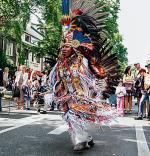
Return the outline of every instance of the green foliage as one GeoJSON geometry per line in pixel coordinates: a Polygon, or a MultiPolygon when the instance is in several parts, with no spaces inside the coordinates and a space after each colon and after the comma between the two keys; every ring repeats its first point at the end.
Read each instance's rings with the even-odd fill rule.
{"type": "Polygon", "coordinates": [[[112,41],[113,47],[112,52],[115,53],[117,53],[118,58],[120,66],[121,66],[121,72],[123,73],[128,63],[127,52],[127,48],[125,48],[122,42],[122,38],[119,33],[120,32],[116,33],[115,34],[113,37],[111,43],[112,41]]]}
{"type": "Polygon", "coordinates": [[[19,53],[18,60],[19,64],[22,65],[25,63],[25,54],[23,50],[19,53]]]}
{"type": "Polygon", "coordinates": [[[8,67],[10,72],[10,73],[14,73],[16,69],[16,67],[10,63],[9,58],[8,59],[4,52],[0,50],[0,68],[4,70],[5,67],[8,67]]]}
{"type": "MultiPolygon", "coordinates": [[[[39,47],[38,45],[38,50],[41,56],[47,54],[48,56],[56,58],[57,56],[59,46],[61,38],[61,28],[59,20],[60,20],[61,14],[61,0],[56,0],[58,1],[53,0],[49,0],[45,1],[41,0],[42,1],[38,0],[36,3],[37,6],[38,4],[38,7],[42,8],[42,16],[41,21],[45,21],[44,22],[40,22],[39,27],[39,28],[43,33],[43,40],[38,43],[39,47]]],[[[37,48],[35,47],[34,46],[35,52],[37,48]]]]}
{"type": "MultiPolygon", "coordinates": [[[[61,28],[59,20],[60,20],[61,14],[61,1],[63,0],[31,0],[33,1],[25,0],[22,1],[18,0],[1,0],[0,3],[0,10],[2,10],[0,13],[0,20],[3,19],[3,23],[0,27],[0,32],[4,34],[2,35],[9,36],[15,38],[19,48],[20,49],[19,54],[19,62],[20,64],[24,63],[24,48],[28,49],[39,57],[41,57],[47,55],[56,59],[58,51],[61,37],[61,28]],[[29,46],[23,44],[21,40],[21,36],[23,33],[26,27],[27,22],[31,19],[30,18],[31,13],[37,16],[39,20],[39,30],[42,32],[43,36],[43,40],[39,42],[37,47],[29,46]],[[41,16],[37,15],[37,12],[40,12],[41,16]]],[[[127,50],[124,46],[122,42],[122,38],[120,34],[119,33],[117,21],[118,17],[118,14],[120,6],[120,0],[97,0],[100,1],[106,5],[105,11],[109,12],[109,17],[106,23],[106,29],[109,40],[113,46],[112,53],[117,53],[121,67],[121,70],[124,71],[125,65],[126,67],[128,61],[127,56],[127,50]]]]}
{"type": "Polygon", "coordinates": [[[15,38],[17,42],[21,42],[21,36],[26,27],[26,25],[30,18],[30,9],[29,5],[28,0],[21,1],[19,0],[4,0],[0,2],[0,8],[2,12],[0,13],[0,17],[3,17],[3,23],[0,28],[1,32],[6,36],[7,35],[11,35],[11,37],[15,38]]]}
{"type": "Polygon", "coordinates": [[[122,41],[123,41],[122,37],[119,32],[117,20],[118,18],[118,14],[120,7],[120,0],[106,0],[101,2],[106,5],[105,11],[109,13],[110,14],[106,23],[106,28],[105,28],[108,33],[107,32],[108,39],[109,37],[109,43],[110,41],[111,45],[113,45],[112,53],[117,53],[118,59],[119,59],[119,63],[121,67],[121,72],[123,73],[124,70],[128,62],[127,53],[128,55],[127,50],[127,48],[125,48],[122,41]]]}
{"type": "Polygon", "coordinates": [[[15,40],[17,44],[18,49],[21,49],[18,51],[19,55],[19,60],[18,60],[21,65],[24,61],[22,45],[22,41],[21,37],[24,32],[25,28],[26,30],[26,25],[28,22],[30,18],[30,5],[28,0],[22,0],[24,1],[16,0],[2,0],[4,1],[0,1],[0,8],[1,12],[0,14],[0,18],[3,18],[3,22],[1,24],[0,28],[0,32],[2,36],[8,38],[8,39],[11,38],[15,39],[15,40]]]}
{"type": "MultiPolygon", "coordinates": [[[[39,44],[39,45],[41,48],[40,53],[45,54],[46,52],[49,56],[53,57],[56,57],[57,53],[59,47],[58,47],[60,42],[61,36],[61,28],[59,22],[59,21],[61,14],[61,0],[42,1],[38,0],[38,5],[42,6],[43,10],[44,10],[42,16],[45,23],[41,23],[40,27],[44,30],[44,38],[39,44]]],[[[101,1],[105,6],[106,4],[105,11],[109,13],[109,17],[106,23],[106,27],[105,28],[108,33],[107,34],[109,41],[113,46],[112,53],[117,53],[119,59],[119,63],[121,67],[121,71],[123,72],[128,62],[127,55],[127,48],[125,48],[123,44],[121,35],[119,33],[118,24],[117,22],[119,9],[120,7],[120,0],[101,0],[101,1]]]]}
{"type": "Polygon", "coordinates": [[[61,14],[61,0],[56,0],[58,1],[52,0],[31,0],[33,1],[26,0],[22,1],[18,0],[4,0],[0,2],[0,8],[2,11],[0,14],[0,18],[3,17],[3,23],[0,28],[0,32],[4,35],[2,36],[8,37],[10,36],[15,39],[18,44],[19,50],[20,48],[19,55],[19,62],[21,65],[24,61],[24,47],[30,49],[30,52],[34,53],[38,56],[41,57],[45,55],[50,55],[48,56],[56,57],[61,37],[61,29],[59,21],[61,14]],[[38,47],[23,46],[23,44],[21,38],[22,35],[30,18],[31,13],[37,15],[35,16],[39,16],[36,13],[40,10],[42,16],[39,20],[39,29],[42,31],[43,35],[43,40],[38,43],[38,47]]]}
{"type": "Polygon", "coordinates": [[[0,68],[4,69],[4,68],[9,66],[8,61],[7,63],[7,58],[4,52],[0,50],[0,68]]]}

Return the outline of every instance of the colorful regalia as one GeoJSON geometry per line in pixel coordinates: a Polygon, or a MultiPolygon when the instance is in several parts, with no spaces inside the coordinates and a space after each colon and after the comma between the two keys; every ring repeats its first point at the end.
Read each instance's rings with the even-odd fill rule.
{"type": "Polygon", "coordinates": [[[114,88],[118,83],[118,63],[117,59],[116,54],[111,54],[111,47],[110,47],[106,37],[106,31],[104,28],[108,13],[104,12],[105,9],[101,2],[97,2],[97,0],[62,0],[62,13],[63,15],[61,20],[62,30],[62,40],[60,46],[60,52],[57,61],[50,74],[50,80],[55,96],[55,101],[60,104],[62,109],[64,112],[64,118],[67,122],[69,126],[69,131],[74,144],[75,145],[74,150],[79,151],[94,145],[92,138],[88,133],[87,129],[87,125],[90,125],[90,123],[109,123],[118,115],[114,109],[109,105],[104,102],[104,98],[108,98],[114,88]]]}

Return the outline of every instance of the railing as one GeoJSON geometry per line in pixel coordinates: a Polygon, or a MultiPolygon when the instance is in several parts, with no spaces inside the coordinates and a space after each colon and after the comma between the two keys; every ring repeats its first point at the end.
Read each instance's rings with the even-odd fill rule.
{"type": "Polygon", "coordinates": [[[11,108],[12,107],[16,107],[16,106],[13,101],[14,101],[13,98],[13,92],[12,91],[8,91],[4,89],[2,91],[2,87],[0,87],[1,101],[1,107],[0,105],[1,109],[6,108],[8,108],[8,113],[10,116],[11,108]]]}

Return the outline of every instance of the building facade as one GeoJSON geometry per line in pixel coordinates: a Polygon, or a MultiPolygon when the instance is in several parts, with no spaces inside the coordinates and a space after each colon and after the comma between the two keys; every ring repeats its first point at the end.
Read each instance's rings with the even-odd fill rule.
{"type": "MultiPolygon", "coordinates": [[[[19,50],[15,41],[15,39],[8,37],[10,38],[5,38],[1,36],[0,37],[0,51],[5,52],[6,55],[10,64],[12,64],[14,66],[18,66],[19,64],[18,60],[19,54],[18,52],[19,50]]],[[[22,36],[21,35],[22,41],[23,43],[28,45],[31,46],[39,46],[37,45],[38,41],[39,41],[43,39],[41,32],[37,30],[37,25],[32,23],[29,23],[27,26],[27,27],[22,36]]],[[[33,69],[34,70],[42,71],[44,67],[44,66],[43,62],[44,58],[39,58],[37,57],[31,52],[27,49],[24,49],[25,55],[25,65],[29,68],[33,69]]]]}
{"type": "Polygon", "coordinates": [[[12,38],[5,38],[2,36],[0,36],[0,52],[5,52],[6,55],[8,59],[7,61],[11,64],[15,66],[17,66],[16,61],[17,49],[17,45],[14,39],[12,38]]]}
{"type": "MultiPolygon", "coordinates": [[[[26,30],[22,36],[22,41],[26,44],[32,46],[39,46],[37,45],[38,41],[39,41],[43,39],[42,35],[40,31],[38,31],[37,25],[32,23],[29,23],[27,26],[26,30]]],[[[44,67],[43,64],[43,59],[45,58],[39,58],[35,56],[36,55],[32,53],[26,49],[25,52],[25,62],[26,66],[34,70],[42,71],[44,67]]]]}

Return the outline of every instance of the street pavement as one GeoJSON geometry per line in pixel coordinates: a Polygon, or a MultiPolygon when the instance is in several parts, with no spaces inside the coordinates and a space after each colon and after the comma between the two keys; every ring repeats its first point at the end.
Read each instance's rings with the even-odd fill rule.
{"type": "Polygon", "coordinates": [[[81,153],[73,153],[73,146],[67,131],[68,127],[61,117],[62,113],[57,111],[52,111],[47,114],[40,114],[33,110],[28,111],[24,110],[18,110],[12,107],[9,114],[6,107],[0,114],[0,156],[80,156],[78,155],[85,156],[150,156],[150,122],[145,119],[142,121],[133,120],[136,115],[135,113],[118,119],[118,121],[109,126],[104,126],[104,125],[100,128],[96,125],[92,131],[95,143],[94,147],[81,153]]]}

